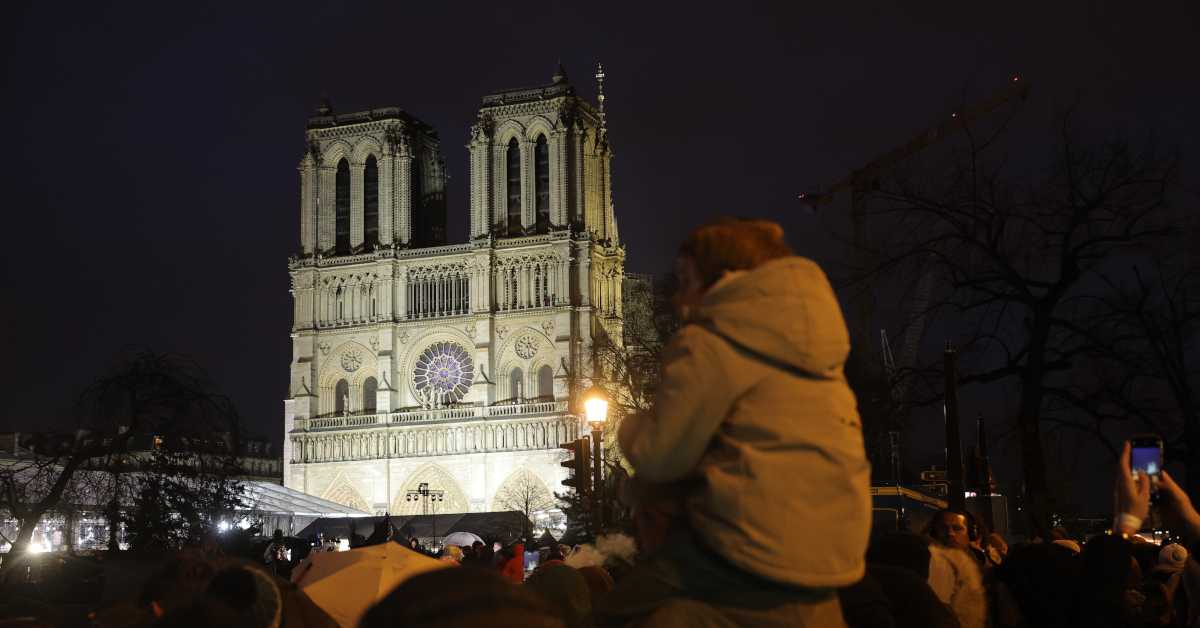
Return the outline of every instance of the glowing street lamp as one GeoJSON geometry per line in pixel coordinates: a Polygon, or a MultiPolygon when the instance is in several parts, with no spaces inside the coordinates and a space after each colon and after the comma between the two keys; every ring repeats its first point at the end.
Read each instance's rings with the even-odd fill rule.
{"type": "Polygon", "coordinates": [[[609,403],[608,397],[605,391],[601,387],[593,385],[583,395],[586,419],[592,427],[593,431],[600,431],[607,419],[609,403]]]}
{"type": "Polygon", "coordinates": [[[600,386],[594,384],[584,392],[582,396],[586,419],[592,428],[592,436],[594,456],[593,478],[594,484],[592,493],[593,497],[594,532],[598,536],[604,524],[603,500],[602,496],[603,484],[602,467],[603,445],[603,429],[607,419],[609,404],[609,398],[605,390],[600,386]]]}

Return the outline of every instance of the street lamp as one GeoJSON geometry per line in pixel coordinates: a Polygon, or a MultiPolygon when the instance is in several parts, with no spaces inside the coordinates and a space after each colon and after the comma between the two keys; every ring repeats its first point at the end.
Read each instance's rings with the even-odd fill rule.
{"type": "Polygon", "coordinates": [[[604,524],[603,500],[602,496],[603,484],[602,467],[603,445],[603,430],[607,417],[609,405],[609,398],[607,393],[601,386],[594,384],[582,394],[586,420],[591,425],[594,456],[593,461],[593,509],[594,519],[593,526],[595,532],[598,536],[604,524]]]}

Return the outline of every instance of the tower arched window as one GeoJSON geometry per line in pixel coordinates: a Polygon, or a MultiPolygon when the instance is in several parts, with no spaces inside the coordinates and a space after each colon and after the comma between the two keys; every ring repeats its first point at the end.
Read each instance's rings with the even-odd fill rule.
{"type": "Polygon", "coordinates": [[[340,379],[335,386],[335,399],[334,408],[336,414],[343,414],[348,412],[349,396],[349,385],[346,379],[340,379]]]}
{"type": "Polygon", "coordinates": [[[368,377],[363,384],[363,400],[362,407],[365,412],[372,413],[376,411],[377,403],[376,405],[377,382],[374,377],[368,377]]]}
{"type": "Polygon", "coordinates": [[[366,159],[363,177],[364,227],[365,243],[373,245],[379,242],[379,181],[377,161],[373,154],[366,159]]]}
{"type": "Polygon", "coordinates": [[[537,374],[538,388],[538,395],[542,398],[553,398],[554,394],[553,385],[554,385],[552,368],[548,365],[540,367],[537,374]]]}
{"type": "Polygon", "coordinates": [[[507,227],[508,235],[520,235],[522,229],[521,218],[521,174],[520,151],[518,141],[514,138],[509,141],[506,154],[507,190],[507,227]]]}
{"type": "Polygon", "coordinates": [[[335,190],[335,253],[340,254],[348,254],[350,250],[350,170],[348,161],[344,158],[339,161],[336,169],[335,190]]]}
{"type": "Polygon", "coordinates": [[[509,376],[510,392],[510,398],[516,400],[520,399],[523,395],[523,371],[518,367],[512,369],[509,376]]]}
{"type": "Polygon", "coordinates": [[[537,228],[540,233],[549,230],[550,220],[549,152],[546,137],[543,133],[537,137],[534,150],[535,180],[536,215],[537,228]]]}

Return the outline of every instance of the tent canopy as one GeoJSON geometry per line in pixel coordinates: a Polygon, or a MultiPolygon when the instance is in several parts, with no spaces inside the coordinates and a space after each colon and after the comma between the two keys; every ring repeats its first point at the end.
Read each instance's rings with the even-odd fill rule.
{"type": "MultiPolygon", "coordinates": [[[[486,541],[498,541],[509,543],[517,539],[523,531],[533,526],[520,510],[497,512],[441,514],[435,515],[391,515],[391,521],[396,530],[398,538],[409,536],[426,538],[444,537],[454,532],[468,532],[476,534],[486,541]]],[[[324,517],[314,520],[296,535],[305,538],[313,538],[319,533],[327,537],[349,538],[353,532],[365,537],[369,536],[378,522],[383,520],[383,516],[369,516],[350,519],[343,517],[324,517]]]]}
{"type": "Polygon", "coordinates": [[[248,480],[240,482],[243,486],[243,506],[238,509],[265,514],[284,514],[321,517],[368,517],[368,513],[282,486],[268,482],[248,480]]]}

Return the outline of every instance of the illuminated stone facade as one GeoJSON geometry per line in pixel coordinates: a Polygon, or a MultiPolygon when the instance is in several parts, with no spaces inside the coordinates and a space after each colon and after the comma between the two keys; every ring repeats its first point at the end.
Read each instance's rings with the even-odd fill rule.
{"type": "Polygon", "coordinates": [[[486,97],[470,135],[470,231],[467,243],[444,245],[445,175],[434,130],[396,108],[336,116],[326,105],[308,124],[308,149],[301,162],[301,249],[289,265],[294,307],[290,393],[285,402],[284,485],[369,512],[421,512],[422,504],[405,498],[423,482],[445,494],[437,513],[511,509],[494,498],[506,485],[537,478],[551,495],[565,476],[559,444],[577,437],[581,428],[571,396],[587,384],[597,333],[621,339],[623,251],[617,236],[608,175],[611,154],[600,111],[580,98],[561,72],[545,87],[504,91],[486,97]]]}

